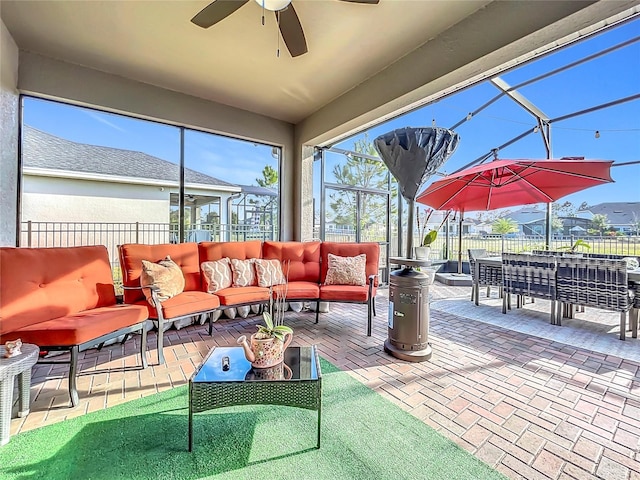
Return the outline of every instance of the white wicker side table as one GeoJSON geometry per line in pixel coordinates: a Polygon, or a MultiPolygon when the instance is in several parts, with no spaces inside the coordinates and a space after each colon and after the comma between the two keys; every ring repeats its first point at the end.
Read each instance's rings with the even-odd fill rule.
{"type": "Polygon", "coordinates": [[[39,353],[39,347],[32,344],[22,344],[20,355],[10,358],[0,358],[0,446],[4,445],[9,442],[10,436],[10,431],[11,415],[13,403],[14,377],[18,376],[19,394],[19,410],[18,414],[21,418],[29,414],[30,405],[31,369],[38,359],[39,353]]]}

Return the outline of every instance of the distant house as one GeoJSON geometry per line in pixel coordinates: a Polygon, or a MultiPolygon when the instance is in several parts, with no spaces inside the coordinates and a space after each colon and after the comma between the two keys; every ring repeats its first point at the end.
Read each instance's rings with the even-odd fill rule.
{"type": "Polygon", "coordinates": [[[527,206],[505,216],[518,224],[518,233],[529,236],[544,236],[546,229],[546,211],[535,206],[527,206]]]}
{"type": "MultiPolygon", "coordinates": [[[[169,224],[172,210],[177,212],[179,192],[179,165],[141,152],[73,142],[25,125],[23,132],[23,147],[22,221],[44,222],[147,223],[169,224]]],[[[210,223],[214,218],[217,223],[228,223],[230,219],[230,201],[242,194],[242,187],[190,169],[185,169],[185,199],[189,225],[194,228],[203,223],[210,223]]]]}
{"type": "Polygon", "coordinates": [[[607,202],[588,207],[588,209],[576,212],[579,214],[587,214],[592,216],[597,214],[606,216],[610,227],[619,232],[630,234],[640,234],[639,230],[640,214],[640,202],[607,202]]]}

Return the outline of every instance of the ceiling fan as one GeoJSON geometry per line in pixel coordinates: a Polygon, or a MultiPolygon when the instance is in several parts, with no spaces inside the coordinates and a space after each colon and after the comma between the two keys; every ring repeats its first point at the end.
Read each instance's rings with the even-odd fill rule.
{"type": "MultiPolygon", "coordinates": [[[[304,54],[308,51],[303,29],[297,14],[290,0],[256,0],[254,1],[264,9],[274,11],[282,37],[292,57],[296,57],[304,54]]],[[[233,13],[251,0],[214,0],[191,19],[191,22],[203,28],[209,28],[233,13]]],[[[340,0],[352,3],[369,4],[378,4],[380,0],[340,0]]]]}

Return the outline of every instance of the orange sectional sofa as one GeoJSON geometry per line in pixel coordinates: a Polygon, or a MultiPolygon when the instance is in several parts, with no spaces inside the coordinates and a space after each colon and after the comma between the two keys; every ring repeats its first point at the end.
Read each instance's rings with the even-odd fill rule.
{"type": "Polygon", "coordinates": [[[157,352],[159,364],[164,364],[163,345],[163,334],[166,322],[197,315],[204,315],[217,309],[220,305],[219,298],[202,290],[202,282],[198,252],[198,245],[193,243],[151,245],[141,244],[127,244],[119,246],[119,257],[122,273],[124,293],[123,297],[125,303],[135,305],[145,309],[158,330],[157,341],[157,352]],[[142,261],[146,260],[154,263],[162,260],[168,255],[179,266],[182,271],[185,281],[185,286],[183,292],[165,301],[155,301],[155,307],[149,303],[141,287],[142,261]]]}
{"type": "Polygon", "coordinates": [[[135,332],[141,332],[141,347],[140,351],[142,366],[146,369],[146,321],[148,317],[148,310],[145,306],[117,304],[110,263],[106,246],[86,246],[61,248],[26,248],[0,247],[0,344],[20,338],[24,342],[38,345],[42,351],[70,351],[69,361],[40,359],[40,363],[69,363],[69,391],[72,407],[78,404],[76,381],[78,352],[101,345],[108,341],[135,332]]]}
{"type": "MultiPolygon", "coordinates": [[[[207,285],[200,264],[226,258],[242,260],[253,259],[279,260],[287,281],[286,286],[275,286],[273,290],[286,289],[286,301],[316,301],[316,324],[320,302],[346,302],[368,304],[367,336],[371,335],[372,315],[375,315],[375,298],[378,282],[379,244],[373,243],[296,242],[255,241],[238,242],[211,242],[151,245],[139,244],[127,244],[120,246],[119,253],[122,270],[125,303],[148,306],[150,316],[162,332],[164,322],[182,317],[198,315],[229,308],[265,303],[269,301],[270,288],[257,286],[232,286],[217,290],[214,294],[206,293],[207,285]],[[163,302],[156,302],[157,308],[152,307],[147,301],[141,287],[142,260],[157,262],[168,256],[180,266],[185,277],[185,287],[183,292],[163,302]],[[366,255],[366,285],[325,285],[329,254],[344,256],[366,255]]],[[[158,356],[162,364],[162,335],[158,334],[158,356]]],[[[208,333],[212,334],[212,321],[210,320],[208,333]]]]}

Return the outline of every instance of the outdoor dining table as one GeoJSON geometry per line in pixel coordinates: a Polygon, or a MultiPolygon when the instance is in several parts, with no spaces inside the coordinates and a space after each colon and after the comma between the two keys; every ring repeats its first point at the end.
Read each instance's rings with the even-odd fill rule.
{"type": "Polygon", "coordinates": [[[476,258],[474,266],[473,284],[475,303],[477,305],[479,305],[479,278],[481,266],[492,268],[502,268],[502,256],[492,256],[490,257],[480,257],[476,258]]]}
{"type": "MultiPolygon", "coordinates": [[[[481,265],[492,268],[501,268],[502,264],[502,256],[493,256],[491,257],[478,257],[475,261],[473,286],[475,298],[475,304],[479,306],[479,274],[481,265]]],[[[635,286],[634,290],[639,291],[640,289],[636,286],[631,284],[640,284],[640,267],[632,270],[628,270],[628,281],[631,287],[635,286]]]]}

